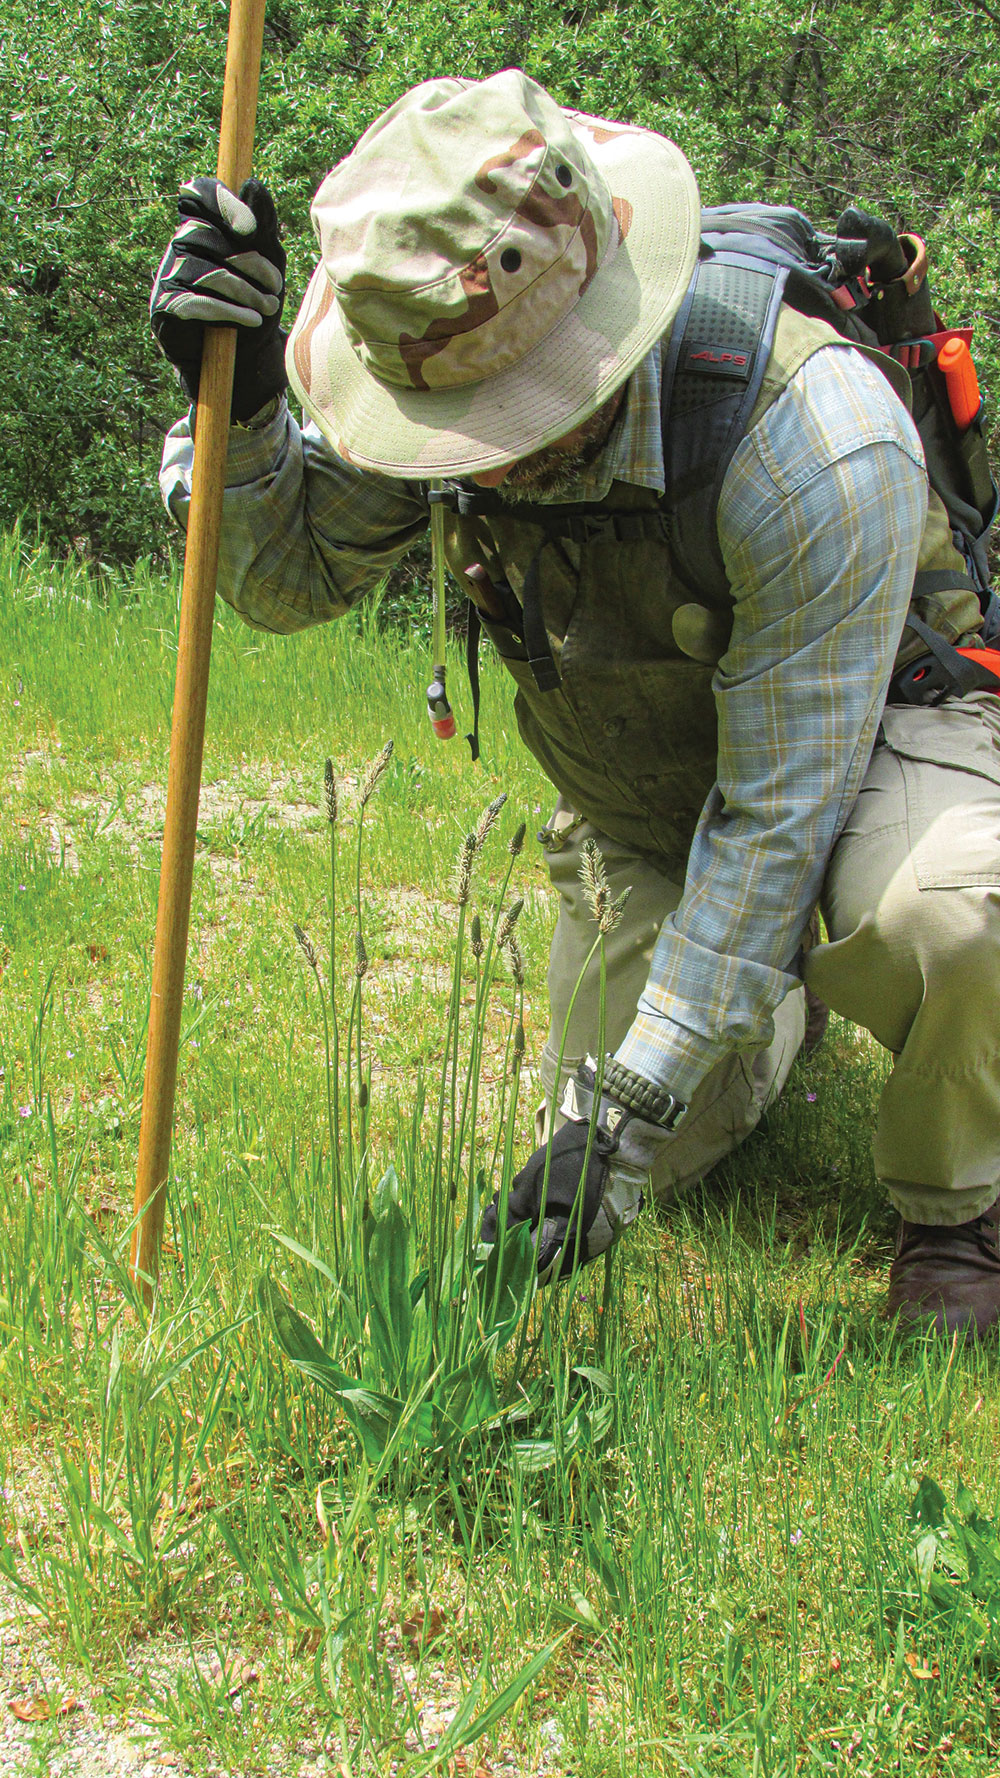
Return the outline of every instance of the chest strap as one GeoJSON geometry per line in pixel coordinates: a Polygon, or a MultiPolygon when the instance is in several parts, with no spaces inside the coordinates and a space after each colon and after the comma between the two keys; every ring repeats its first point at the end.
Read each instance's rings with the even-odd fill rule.
{"type": "MultiPolygon", "coordinates": [[[[525,571],[520,603],[507,581],[492,581],[493,592],[503,601],[505,626],[522,641],[537,690],[544,693],[559,689],[560,679],[550,645],[544,612],[541,585],[541,561],[546,548],[562,539],[583,546],[608,536],[625,545],[650,540],[666,540],[668,529],[665,515],[658,511],[617,510],[600,505],[512,502],[503,500],[492,490],[469,490],[459,486],[446,486],[437,497],[462,517],[501,516],[517,520],[544,533],[525,571]]],[[[481,624],[476,610],[476,677],[478,693],[478,641],[481,624]]],[[[478,695],[474,695],[476,729],[478,734],[478,695]]],[[[472,631],[474,604],[470,599],[470,636],[472,631]]]]}
{"type": "Polygon", "coordinates": [[[473,730],[465,736],[470,746],[472,762],[478,761],[480,754],[479,729],[480,699],[479,648],[482,627],[479,612],[471,598],[468,602],[466,646],[466,664],[473,710],[473,730]]]}

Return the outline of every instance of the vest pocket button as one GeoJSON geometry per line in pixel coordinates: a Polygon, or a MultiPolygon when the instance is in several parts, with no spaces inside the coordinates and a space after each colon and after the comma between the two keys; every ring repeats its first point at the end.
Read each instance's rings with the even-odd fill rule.
{"type": "Polygon", "coordinates": [[[603,724],[603,734],[607,737],[613,739],[618,738],[623,732],[625,725],[625,719],[620,716],[615,716],[605,720],[603,724]]]}

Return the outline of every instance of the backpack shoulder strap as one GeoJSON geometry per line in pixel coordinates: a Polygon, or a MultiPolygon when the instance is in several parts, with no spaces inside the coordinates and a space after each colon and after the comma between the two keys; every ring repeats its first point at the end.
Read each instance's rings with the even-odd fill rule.
{"type": "Polygon", "coordinates": [[[729,248],[708,252],[698,263],[671,333],[662,373],[661,404],[665,474],[664,504],[672,547],[681,577],[701,593],[723,598],[729,586],[717,537],[716,514],[726,470],[747,428],[771,354],[781,301],[789,273],[788,265],[768,263],[729,248]]]}

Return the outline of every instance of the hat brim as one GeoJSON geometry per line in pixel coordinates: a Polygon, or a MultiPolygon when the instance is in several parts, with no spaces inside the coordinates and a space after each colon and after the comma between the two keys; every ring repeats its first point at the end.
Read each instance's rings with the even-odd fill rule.
{"type": "Polygon", "coordinates": [[[347,337],[322,261],[315,270],[289,339],[286,358],[290,382],[303,407],[341,456],[358,466],[399,477],[421,479],[485,472],[544,448],[590,416],[626,378],[670,324],[681,303],[697,259],[700,236],[700,201],[695,177],[684,155],[671,141],[651,131],[567,113],[611,190],[619,231],[573,311],[516,363],[493,377],[454,388],[421,390],[386,384],[365,368],[347,337]]]}

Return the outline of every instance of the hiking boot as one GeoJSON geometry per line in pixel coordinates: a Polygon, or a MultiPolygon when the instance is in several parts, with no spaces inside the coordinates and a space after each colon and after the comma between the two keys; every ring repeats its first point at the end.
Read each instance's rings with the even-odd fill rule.
{"type": "Polygon", "coordinates": [[[968,1222],[950,1227],[920,1225],[901,1220],[895,1258],[890,1270],[888,1314],[906,1325],[949,1334],[964,1330],[977,1338],[993,1331],[1000,1323],[1000,1197],[985,1213],[968,1222]]]}

